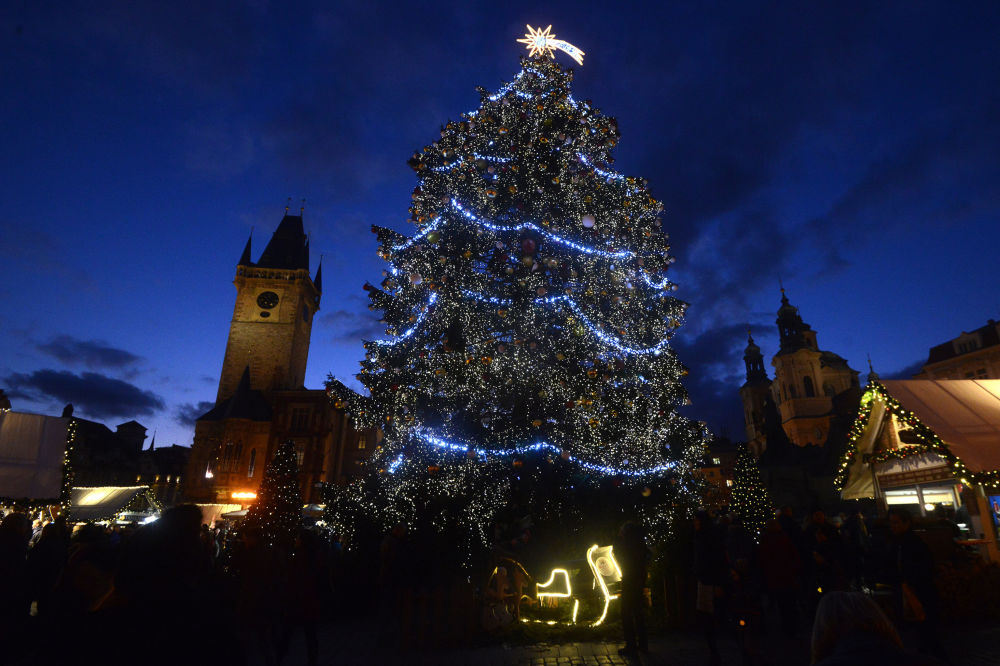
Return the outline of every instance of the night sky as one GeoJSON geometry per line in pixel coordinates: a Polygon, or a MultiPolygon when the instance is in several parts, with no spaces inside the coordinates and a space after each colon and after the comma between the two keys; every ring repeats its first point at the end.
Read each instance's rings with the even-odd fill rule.
{"type": "Polygon", "coordinates": [[[908,377],[925,361],[929,347],[1000,317],[997,253],[1000,232],[1000,3],[917,2],[642,3],[530,2],[482,3],[270,3],[260,2],[6,3],[0,20],[0,381],[17,409],[57,415],[71,401],[77,415],[114,424],[133,418],[157,433],[157,445],[191,443],[194,419],[214,400],[235,296],[234,268],[252,228],[256,261],[291,196],[296,212],[303,197],[314,268],[323,254],[325,292],[313,331],[306,386],[321,389],[328,371],[353,384],[364,339],[383,335],[361,286],[382,279],[371,223],[407,231],[409,196],[417,180],[405,160],[436,137],[441,125],[478,105],[478,84],[493,92],[517,73],[525,23],[546,27],[588,53],[576,70],[574,94],[617,118],[622,135],[614,167],[649,180],[652,194],[666,203],[663,222],[678,258],[673,276],[690,308],[675,345],[690,370],[691,415],[735,439],[743,436],[739,397],[748,322],[768,361],[776,350],[780,280],[823,348],[844,356],[865,377],[867,353],[883,377],[908,377]]]}

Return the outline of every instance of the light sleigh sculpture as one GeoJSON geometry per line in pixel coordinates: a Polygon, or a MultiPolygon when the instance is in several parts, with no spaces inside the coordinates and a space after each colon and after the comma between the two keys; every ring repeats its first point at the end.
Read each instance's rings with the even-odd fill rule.
{"type": "Polygon", "coordinates": [[[688,373],[670,344],[688,306],[673,295],[677,287],[667,274],[674,261],[660,218],[664,205],[652,196],[644,179],[616,172],[611,152],[620,139],[617,121],[571,93],[573,74],[553,59],[557,50],[582,63],[583,51],[549,34],[552,26],[519,39],[531,52],[512,81],[491,92],[480,88],[480,106],[443,125],[433,142],[413,154],[409,162],[418,177],[409,204],[410,235],[382,226],[373,227],[386,268],[380,285],[366,284],[371,310],[379,312],[388,336],[367,342],[358,379],[368,395],[352,390],[331,376],[327,392],[360,428],[379,428],[383,435],[357,480],[343,488],[331,488],[327,521],[349,539],[359,520],[386,530],[396,525],[454,534],[456,549],[468,553],[487,551],[495,541],[494,525],[513,506],[534,521],[572,530],[626,505],[654,539],[666,536],[677,517],[697,504],[699,485],[692,473],[704,454],[705,426],[678,413],[689,400],[681,380],[688,373]]]}

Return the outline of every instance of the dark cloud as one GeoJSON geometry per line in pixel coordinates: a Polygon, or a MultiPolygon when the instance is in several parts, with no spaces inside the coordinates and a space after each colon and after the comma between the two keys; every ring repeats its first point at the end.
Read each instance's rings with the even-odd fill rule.
{"type": "Polygon", "coordinates": [[[379,322],[372,312],[366,310],[361,312],[340,309],[323,315],[320,319],[321,325],[334,331],[332,341],[340,343],[354,342],[359,344],[361,340],[370,340],[385,335],[385,325],[379,322]]]}
{"type": "Polygon", "coordinates": [[[150,391],[143,390],[133,384],[98,373],[85,372],[80,375],[67,371],[44,369],[27,374],[18,372],[10,375],[4,380],[20,395],[35,400],[48,400],[60,403],[71,403],[79,410],[95,418],[149,416],[164,408],[164,401],[160,396],[150,391]]]}
{"type": "Polygon", "coordinates": [[[78,364],[94,369],[104,368],[119,369],[132,366],[142,360],[139,356],[97,340],[81,340],[68,335],[58,335],[49,342],[37,345],[37,349],[67,364],[78,364]]]}
{"type": "MultiPolygon", "coordinates": [[[[684,410],[687,415],[698,420],[705,421],[713,432],[738,440],[743,439],[742,403],[739,394],[739,388],[744,380],[742,357],[747,343],[747,324],[731,324],[716,327],[697,334],[690,332],[678,335],[672,343],[680,359],[690,370],[690,374],[683,380],[691,398],[692,405],[684,410]]],[[[755,324],[751,329],[757,342],[772,335],[770,328],[755,324]]]]}
{"type": "Polygon", "coordinates": [[[184,426],[193,427],[197,419],[215,406],[215,402],[211,401],[200,401],[197,403],[183,403],[178,406],[175,411],[175,418],[178,423],[184,426]]]}

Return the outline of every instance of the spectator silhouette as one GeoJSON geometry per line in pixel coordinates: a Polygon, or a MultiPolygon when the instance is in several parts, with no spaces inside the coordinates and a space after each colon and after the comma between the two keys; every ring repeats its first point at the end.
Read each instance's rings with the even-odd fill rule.
{"type": "Polygon", "coordinates": [[[217,665],[240,663],[242,655],[237,645],[220,652],[213,644],[215,632],[225,635],[233,630],[217,601],[219,596],[209,577],[209,564],[199,539],[201,511],[193,505],[182,505],[165,510],[159,520],[140,528],[123,542],[111,592],[98,603],[96,611],[84,619],[90,628],[73,646],[71,659],[79,663],[134,664],[139,654],[143,663],[153,665],[211,663],[217,665]],[[115,636],[115,641],[94,641],[92,636],[115,636]],[[136,618],[150,618],[137,626],[136,618]]]}
{"type": "Polygon", "coordinates": [[[314,666],[318,663],[318,626],[321,608],[321,594],[329,579],[326,569],[326,558],[318,536],[307,530],[301,530],[297,538],[289,569],[288,581],[285,589],[286,597],[284,625],[278,643],[278,663],[282,662],[288,651],[292,635],[297,628],[301,627],[305,635],[308,664],[314,666]]]}
{"type": "Polygon", "coordinates": [[[801,563],[798,550],[792,540],[782,528],[779,520],[770,520],[761,538],[760,551],[760,565],[769,601],[777,610],[780,618],[783,633],[788,637],[794,637],[798,620],[798,607],[797,592],[799,588],[801,563]]]}
{"type": "Polygon", "coordinates": [[[0,594],[0,631],[16,636],[28,620],[30,604],[30,591],[27,574],[27,552],[32,526],[30,521],[25,515],[18,513],[10,513],[0,523],[0,571],[4,577],[0,594]]]}
{"type": "Polygon", "coordinates": [[[648,639],[646,627],[643,593],[647,577],[649,555],[642,529],[638,524],[629,521],[622,526],[613,544],[613,554],[621,570],[621,585],[620,606],[625,645],[619,652],[623,655],[636,655],[639,651],[648,652],[648,639]]]}
{"type": "Polygon", "coordinates": [[[895,507],[889,510],[889,526],[894,542],[891,551],[891,565],[895,572],[897,585],[897,594],[903,618],[917,638],[918,649],[922,652],[945,660],[945,653],[937,635],[940,614],[938,592],[934,583],[935,568],[930,550],[924,541],[912,531],[912,517],[905,508],[895,507]]]}
{"type": "Polygon", "coordinates": [[[724,615],[724,587],[728,571],[724,546],[718,527],[713,523],[708,513],[700,510],[694,518],[694,565],[697,584],[696,609],[710,654],[710,664],[716,665],[721,663],[716,634],[717,621],[724,615]]]}
{"type": "Polygon", "coordinates": [[[69,554],[69,537],[64,516],[59,518],[54,522],[50,522],[43,527],[40,538],[28,554],[28,574],[32,600],[36,602],[38,615],[45,618],[50,612],[51,601],[56,584],[67,562],[69,554]]]}

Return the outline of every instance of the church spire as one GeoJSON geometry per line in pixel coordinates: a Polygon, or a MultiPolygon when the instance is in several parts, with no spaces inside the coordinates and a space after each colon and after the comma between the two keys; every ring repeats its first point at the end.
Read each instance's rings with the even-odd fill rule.
{"type": "Polygon", "coordinates": [[[322,293],[322,262],[323,258],[321,254],[320,260],[315,277],[313,281],[317,291],[322,293]]]}
{"type": "Polygon", "coordinates": [[[747,327],[748,339],[748,344],[744,351],[744,358],[746,369],[746,382],[749,384],[769,381],[767,375],[764,365],[764,359],[760,349],[753,340],[750,327],[747,327]]]}
{"type": "Polygon", "coordinates": [[[252,264],[251,252],[252,238],[252,231],[251,231],[240,259],[238,265],[243,266],[251,266],[252,264]]]}
{"type": "Polygon", "coordinates": [[[279,225],[264,250],[256,266],[263,268],[286,269],[294,270],[308,269],[308,238],[304,232],[302,215],[293,215],[288,213],[286,205],[286,211],[279,225]]]}
{"type": "Polygon", "coordinates": [[[802,319],[796,306],[791,305],[782,285],[781,290],[781,306],[777,312],[776,323],[779,331],[780,345],[779,354],[793,352],[798,349],[805,348],[816,349],[815,333],[811,329],[802,319]]]}

